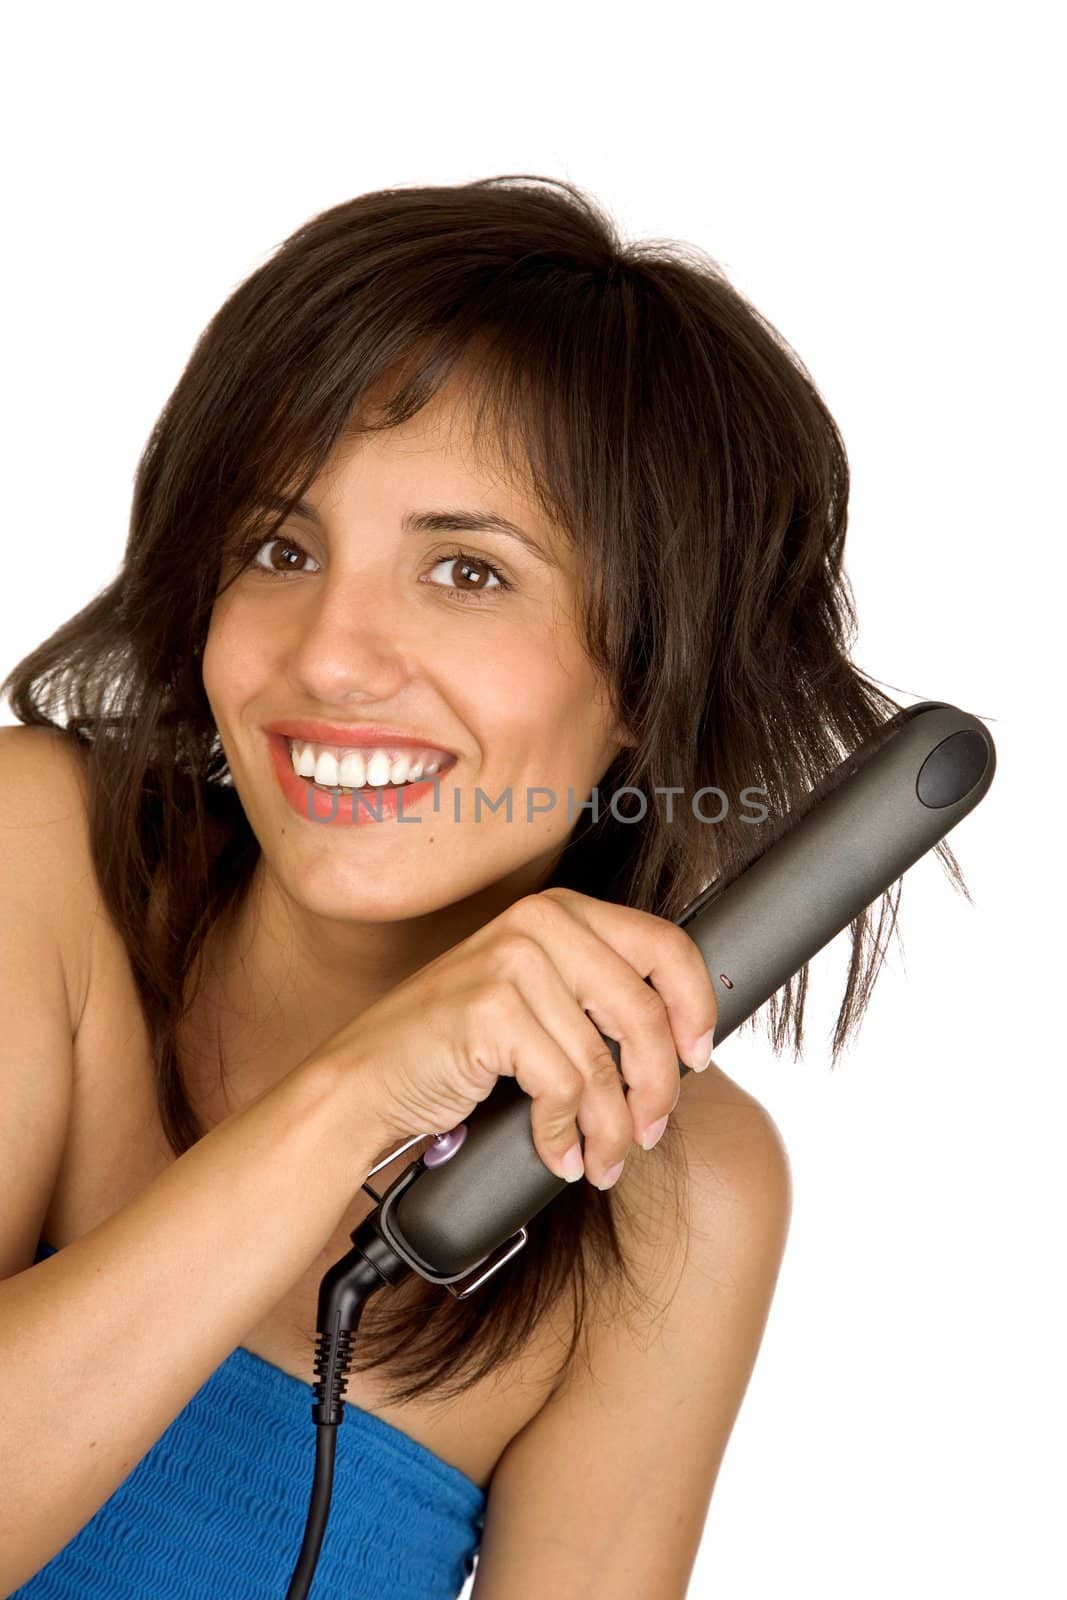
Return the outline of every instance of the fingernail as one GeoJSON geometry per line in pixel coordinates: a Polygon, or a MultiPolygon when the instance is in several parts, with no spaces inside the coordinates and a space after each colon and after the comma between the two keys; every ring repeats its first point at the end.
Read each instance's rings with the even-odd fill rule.
{"type": "Polygon", "coordinates": [[[694,1045],[690,1064],[693,1071],[702,1072],[710,1065],[714,1046],[714,1028],[698,1038],[694,1045]]]}
{"type": "Polygon", "coordinates": [[[584,1173],[584,1163],[580,1143],[575,1143],[562,1159],[561,1166],[561,1173],[569,1184],[583,1177],[584,1173]]]}
{"type": "Polygon", "coordinates": [[[640,1143],[642,1150],[649,1151],[654,1147],[662,1136],[666,1128],[669,1118],[669,1113],[649,1126],[645,1131],[640,1143]]]}
{"type": "Polygon", "coordinates": [[[601,1190],[605,1190],[611,1187],[619,1178],[623,1170],[625,1163],[625,1157],[624,1160],[611,1168],[603,1174],[600,1180],[596,1183],[596,1187],[601,1190]]]}

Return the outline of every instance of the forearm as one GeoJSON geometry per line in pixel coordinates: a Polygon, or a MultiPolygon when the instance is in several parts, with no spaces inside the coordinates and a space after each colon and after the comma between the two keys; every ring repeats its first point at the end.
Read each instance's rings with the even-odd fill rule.
{"type": "Polygon", "coordinates": [[[7,1594],[47,1563],[105,1502],[244,1335],[269,1313],[322,1249],[389,1140],[361,1106],[352,1079],[306,1064],[212,1130],[117,1213],[49,1259],[0,1284],[0,1592],[7,1594]]]}

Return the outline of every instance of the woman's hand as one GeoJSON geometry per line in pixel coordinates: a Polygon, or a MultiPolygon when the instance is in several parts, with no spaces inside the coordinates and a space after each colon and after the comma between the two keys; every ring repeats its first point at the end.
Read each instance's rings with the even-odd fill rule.
{"type": "Polygon", "coordinates": [[[585,1136],[585,1174],[601,1188],[615,1181],[632,1144],[657,1136],[680,1097],[679,1057],[698,1072],[709,1064],[717,1010],[712,982],[696,943],[672,921],[561,888],[552,888],[519,899],[493,920],[400,983],[323,1044],[314,1056],[360,1073],[388,1139],[443,1132],[458,1124],[489,1096],[500,1076],[512,1076],[532,1100],[531,1127],[535,1147],[548,1169],[571,1182],[584,1173],[577,1129],[585,1136]],[[620,1070],[598,1029],[619,1043],[620,1070]]]}

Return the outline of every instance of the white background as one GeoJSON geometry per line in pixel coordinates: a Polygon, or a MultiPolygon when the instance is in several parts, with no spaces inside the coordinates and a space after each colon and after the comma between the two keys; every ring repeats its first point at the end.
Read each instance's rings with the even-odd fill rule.
{"type": "Polygon", "coordinates": [[[906,964],[894,944],[858,1041],[831,1074],[827,1038],[846,973],[842,938],[815,959],[806,1056],[775,1058],[762,1034],[727,1039],[716,1059],[773,1112],[791,1156],[795,1200],[790,1242],[760,1357],[720,1474],[689,1594],[735,1600],[813,1593],[825,1599],[1063,1594],[1063,1377],[1062,995],[1063,292],[1061,58],[1052,48],[1050,5],[710,6],[226,5],[12,7],[4,27],[4,565],[0,593],[0,673],[88,601],[118,570],[137,456],[201,329],[231,289],[312,213],[371,188],[525,172],[571,179],[608,207],[627,237],[689,239],[709,252],[800,353],[842,428],[854,473],[847,564],[860,611],[856,660],[900,700],[946,699],[988,720],[1000,763],[990,795],[950,836],[976,901],[968,907],[929,855],[907,875],[900,909],[906,964]]]}

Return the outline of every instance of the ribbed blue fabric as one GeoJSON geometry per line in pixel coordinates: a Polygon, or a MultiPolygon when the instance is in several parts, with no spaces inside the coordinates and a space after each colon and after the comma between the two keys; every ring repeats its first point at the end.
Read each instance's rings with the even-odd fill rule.
{"type": "MultiPolygon", "coordinates": [[[[239,1346],[227,1357],[90,1521],[42,1569],[9,1597],[15,1600],[283,1600],[302,1542],[315,1457],[315,1427],[311,1419],[312,1387],[239,1346]]],[[[484,1526],[486,1493],[466,1475],[387,1422],[347,1401],[338,1434],[330,1515],[312,1586],[313,1600],[454,1600],[471,1573],[484,1526]]],[[[42,1241],[34,1264],[55,1251],[42,1241]]]]}

